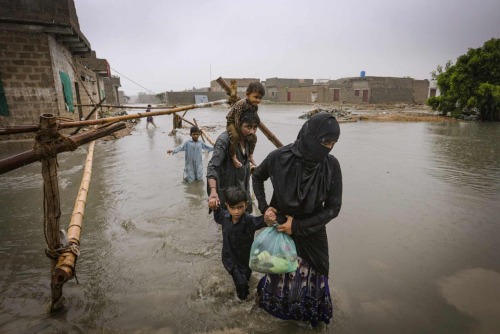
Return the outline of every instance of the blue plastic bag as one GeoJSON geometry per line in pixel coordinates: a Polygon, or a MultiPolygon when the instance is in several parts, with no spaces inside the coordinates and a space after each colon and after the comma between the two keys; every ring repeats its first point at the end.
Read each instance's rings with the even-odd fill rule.
{"type": "Polygon", "coordinates": [[[298,266],[297,255],[295,244],[292,238],[285,233],[279,232],[276,229],[276,225],[266,228],[259,234],[255,238],[251,248],[249,267],[255,272],[277,274],[292,272],[296,270],[298,266]]]}

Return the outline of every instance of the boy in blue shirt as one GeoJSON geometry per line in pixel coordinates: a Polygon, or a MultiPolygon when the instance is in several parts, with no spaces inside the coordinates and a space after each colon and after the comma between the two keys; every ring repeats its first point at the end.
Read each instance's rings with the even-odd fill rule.
{"type": "Polygon", "coordinates": [[[205,150],[209,152],[213,151],[213,147],[210,146],[201,141],[199,141],[199,137],[201,133],[200,128],[193,126],[190,130],[191,140],[186,141],[181,145],[177,147],[172,150],[168,150],[166,154],[175,154],[181,151],[185,151],[185,163],[183,179],[188,183],[191,183],[195,181],[199,181],[203,180],[203,172],[202,155],[202,151],[205,150]]]}
{"type": "Polygon", "coordinates": [[[249,267],[250,250],[254,239],[255,231],[267,226],[264,220],[263,216],[255,217],[253,215],[246,213],[247,203],[246,193],[240,187],[232,186],[224,189],[224,196],[226,203],[227,210],[223,209],[220,206],[214,210],[214,218],[216,222],[222,226],[223,243],[222,252],[222,261],[225,268],[232,277],[236,287],[237,297],[242,300],[246,299],[249,293],[249,281],[252,271],[249,267]]]}

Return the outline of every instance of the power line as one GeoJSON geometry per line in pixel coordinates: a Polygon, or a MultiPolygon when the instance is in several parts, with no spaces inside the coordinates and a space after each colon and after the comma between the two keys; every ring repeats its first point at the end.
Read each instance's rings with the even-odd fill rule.
{"type": "Polygon", "coordinates": [[[133,83],[146,90],[156,95],[156,93],[145,87],[141,85],[129,78],[122,74],[113,68],[111,66],[110,68],[121,76],[125,78],[133,83]]]}

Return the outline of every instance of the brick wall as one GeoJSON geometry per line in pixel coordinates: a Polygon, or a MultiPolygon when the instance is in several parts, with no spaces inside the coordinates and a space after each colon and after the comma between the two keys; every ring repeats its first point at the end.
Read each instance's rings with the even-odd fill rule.
{"type": "Polygon", "coordinates": [[[281,100],[281,102],[303,102],[308,103],[312,102],[311,97],[311,93],[316,92],[317,94],[317,89],[313,87],[308,87],[298,88],[290,87],[286,89],[285,90],[285,94],[280,95],[280,97],[284,97],[284,100],[281,100]],[[290,101],[286,100],[288,99],[288,93],[290,96],[290,101]]]}
{"type": "MultiPolygon", "coordinates": [[[[231,84],[231,80],[236,80],[237,82],[237,91],[240,92],[246,92],[246,89],[251,82],[256,82],[254,81],[260,82],[260,78],[223,78],[225,82],[229,85],[231,84]]],[[[212,80],[210,83],[211,91],[216,92],[225,92],[216,80],[212,80]]]]}
{"type": "Polygon", "coordinates": [[[105,92],[106,102],[106,104],[118,104],[123,102],[124,101],[119,101],[118,88],[121,87],[120,81],[119,77],[112,76],[110,77],[104,77],[103,80],[103,88],[105,92]]]}
{"type": "MultiPolygon", "coordinates": [[[[195,103],[195,95],[206,95],[210,102],[228,98],[227,97],[227,94],[222,92],[166,92],[166,100],[168,105],[189,105],[195,103]]],[[[244,98],[246,97],[245,93],[238,93],[239,98],[244,98]]]]}
{"type": "MultiPolygon", "coordinates": [[[[75,103],[76,105],[79,96],[80,104],[88,105],[93,103],[97,104],[100,100],[98,85],[98,81],[99,79],[95,72],[91,71],[83,65],[76,61],[74,64],[77,70],[78,76],[75,75],[75,82],[73,82],[74,87],[75,91],[74,95],[79,94],[76,96],[75,103]],[[78,87],[78,92],[76,88],[76,87],[78,87]]],[[[93,108],[94,107],[84,106],[86,107],[75,107],[76,111],[83,114],[84,119],[93,108]]]]}
{"type": "Polygon", "coordinates": [[[54,87],[54,78],[49,51],[49,42],[46,34],[42,34],[11,31],[0,31],[0,71],[10,113],[10,117],[0,116],[0,126],[10,125],[37,124],[42,113],[52,113],[57,107],[57,97],[54,87]]]}
{"type": "MultiPolygon", "coordinates": [[[[391,103],[395,102],[412,103],[424,103],[426,98],[429,84],[427,80],[415,80],[411,78],[371,77],[364,78],[347,78],[330,81],[328,85],[314,85],[303,87],[278,87],[272,86],[267,88],[269,95],[266,99],[277,102],[308,103],[363,103],[363,91],[369,90],[368,103],[391,103]],[[338,101],[335,101],[334,96],[336,90],[338,90],[338,101]],[[316,95],[316,102],[312,97],[316,95]],[[275,93],[273,97],[272,92],[275,93]]],[[[272,84],[279,84],[281,83],[273,79],[272,84]]]]}
{"type": "Polygon", "coordinates": [[[421,104],[425,104],[429,94],[429,81],[427,80],[414,80],[413,85],[413,95],[414,103],[421,104]]]}
{"type": "Polygon", "coordinates": [[[67,111],[65,107],[65,102],[63,94],[63,89],[59,72],[62,71],[68,74],[72,83],[73,100],[76,104],[76,98],[74,82],[76,81],[74,70],[68,60],[72,59],[70,52],[57,43],[53,36],[49,35],[45,35],[47,36],[51,62],[54,86],[57,98],[57,109],[50,112],[57,115],[75,119],[74,114],[67,111]]]}
{"type": "MultiPolygon", "coordinates": [[[[41,33],[34,33],[22,31],[4,30],[0,32],[0,71],[10,113],[10,116],[0,116],[0,126],[31,124],[38,124],[40,114],[49,113],[73,119],[78,119],[78,113],[69,113],[65,108],[62,86],[59,71],[63,71],[68,74],[73,84],[72,88],[74,101],[76,104],[76,96],[75,83],[77,79],[69,61],[73,61],[71,54],[62,44],[58,43],[52,35],[41,33]]],[[[15,136],[4,137],[0,139],[31,138],[34,134],[20,134],[15,136]]],[[[80,94],[83,99],[82,103],[90,103],[88,99],[80,86],[80,94]]]]}
{"type": "Polygon", "coordinates": [[[276,78],[269,78],[265,80],[264,84],[268,87],[301,87],[312,86],[315,80],[311,79],[298,79],[276,78]]]}
{"type": "Polygon", "coordinates": [[[271,88],[266,87],[266,94],[264,98],[262,99],[276,102],[278,102],[279,101],[278,96],[278,88],[276,87],[269,87],[271,88]]]}
{"type": "Polygon", "coordinates": [[[389,103],[396,102],[413,103],[413,78],[402,78],[380,77],[367,77],[370,88],[370,103],[389,103]]]}
{"type": "Polygon", "coordinates": [[[12,21],[34,22],[38,23],[53,24],[72,26],[79,29],[79,25],[75,6],[73,0],[0,0],[0,19],[12,21]]]}

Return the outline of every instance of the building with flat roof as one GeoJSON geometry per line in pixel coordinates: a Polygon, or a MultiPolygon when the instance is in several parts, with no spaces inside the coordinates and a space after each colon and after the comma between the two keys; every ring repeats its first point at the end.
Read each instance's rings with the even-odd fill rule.
{"type": "MultiPolygon", "coordinates": [[[[119,78],[110,77],[108,62],[104,59],[99,59],[91,49],[91,45],[80,29],[75,7],[73,0],[44,0],[14,1],[0,0],[0,60],[2,65],[0,76],[0,126],[38,124],[40,115],[48,113],[76,120],[83,118],[88,107],[80,106],[97,103],[105,96],[116,95],[116,102],[119,96],[117,90],[112,93],[105,93],[106,80],[112,81],[115,86],[119,85],[119,78]]],[[[30,137],[34,134],[23,134],[16,137],[30,137]]]]}

